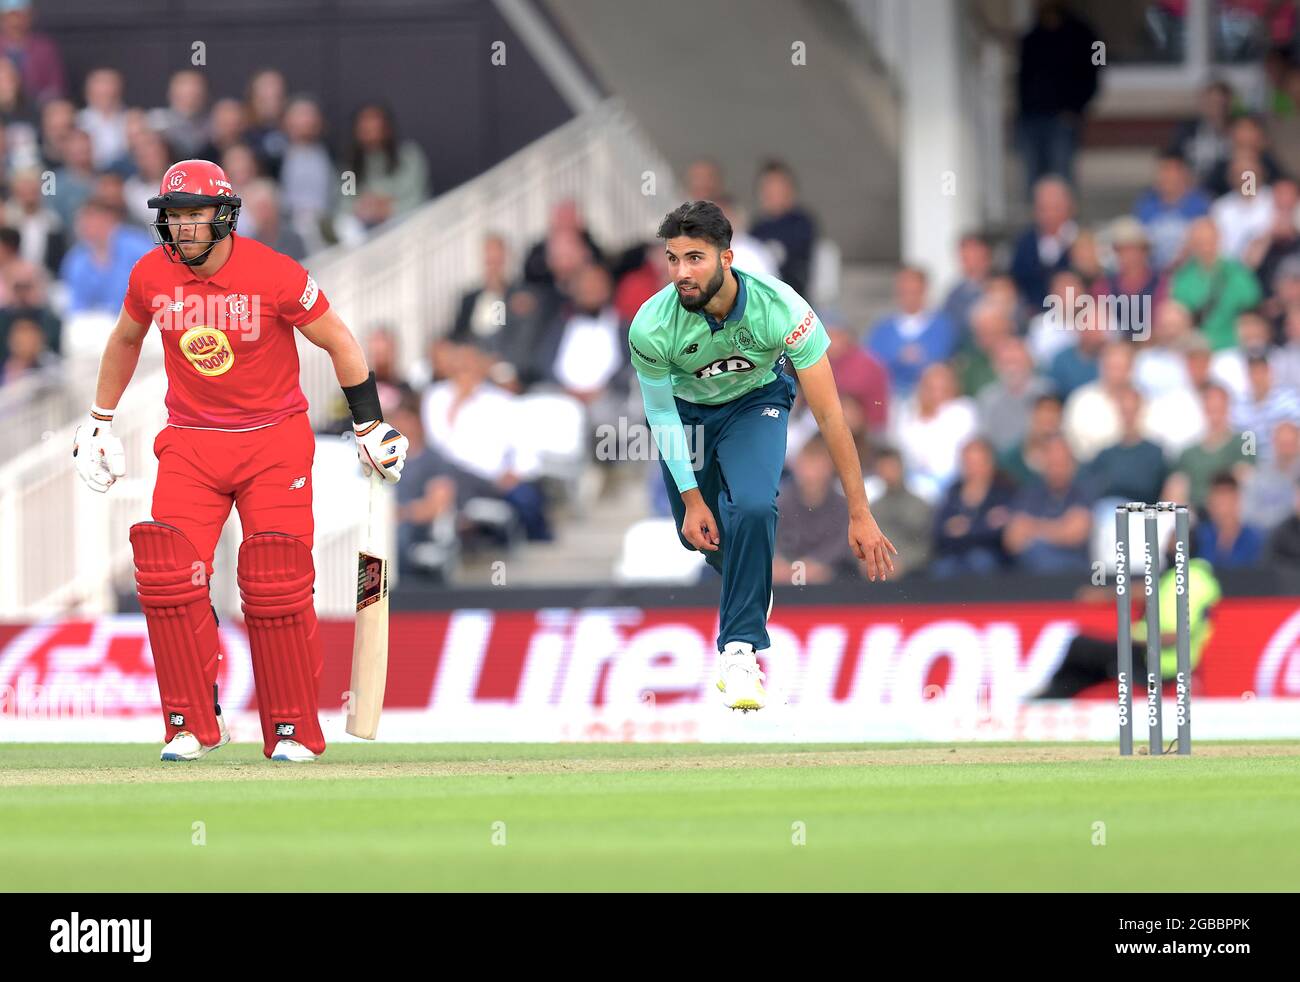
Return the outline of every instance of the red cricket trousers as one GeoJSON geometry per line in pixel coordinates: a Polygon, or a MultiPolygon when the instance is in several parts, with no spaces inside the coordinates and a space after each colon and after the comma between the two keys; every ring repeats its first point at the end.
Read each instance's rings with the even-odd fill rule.
{"type": "Polygon", "coordinates": [[[245,538],[261,532],[278,532],[298,537],[310,549],[313,542],[312,479],[315,439],[306,414],[301,412],[270,426],[242,432],[166,427],[158,435],[153,446],[159,465],[152,506],[153,520],[177,527],[191,542],[211,575],[213,553],[233,503],[238,510],[245,538]]]}

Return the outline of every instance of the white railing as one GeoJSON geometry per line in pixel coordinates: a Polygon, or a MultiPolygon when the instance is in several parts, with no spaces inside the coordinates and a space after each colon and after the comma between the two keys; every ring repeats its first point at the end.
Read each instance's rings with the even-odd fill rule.
{"type": "MultiPolygon", "coordinates": [[[[652,235],[658,219],[674,205],[672,171],[617,104],[609,102],[557,129],[466,185],[437,198],[409,218],[356,248],[328,250],[306,264],[343,318],[360,335],[383,323],[395,329],[405,363],[419,359],[435,333],[448,327],[460,295],[479,280],[483,233],[497,230],[512,244],[516,257],[543,234],[551,204],[566,196],[576,199],[595,238],[612,249],[652,235]],[[653,172],[658,195],[642,194],[646,172],[653,172]]],[[[130,524],[148,519],[156,468],[152,440],[165,422],[163,372],[143,365],[119,405],[114,429],[127,449],[127,476],[101,497],[82,485],[70,454],[74,423],[54,428],[45,439],[0,464],[0,620],[113,610],[114,590],[132,590],[132,565],[128,534],[130,524]]],[[[314,472],[316,529],[317,609],[324,615],[344,615],[354,610],[356,557],[366,516],[366,486],[357,469],[354,451],[336,438],[321,438],[314,472]]],[[[328,357],[300,338],[303,387],[311,403],[313,423],[324,422],[339,392],[328,357]]],[[[240,535],[236,513],[226,527],[214,559],[213,601],[222,616],[239,611],[234,565],[240,535]]],[[[86,380],[75,411],[78,418],[93,398],[93,381],[86,380]]]]}

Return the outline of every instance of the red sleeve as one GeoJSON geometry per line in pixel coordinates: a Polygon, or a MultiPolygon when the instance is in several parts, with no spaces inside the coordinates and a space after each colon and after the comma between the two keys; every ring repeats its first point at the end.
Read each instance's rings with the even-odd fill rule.
{"type": "Polygon", "coordinates": [[[324,314],[330,307],[329,301],[306,269],[294,260],[286,256],[283,260],[280,277],[281,291],[278,301],[279,313],[284,320],[296,326],[310,324],[324,314]]]}
{"type": "Polygon", "coordinates": [[[129,276],[128,285],[123,301],[125,312],[136,322],[147,325],[151,325],[153,320],[152,309],[146,295],[145,278],[142,268],[144,261],[143,257],[133,267],[129,276]]]}

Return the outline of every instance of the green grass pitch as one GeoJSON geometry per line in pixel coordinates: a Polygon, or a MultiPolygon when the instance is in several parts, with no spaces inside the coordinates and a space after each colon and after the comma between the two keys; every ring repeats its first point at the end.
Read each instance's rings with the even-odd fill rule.
{"type": "Polygon", "coordinates": [[[811,890],[1300,891],[1300,742],[1262,744],[1199,744],[1192,758],[1119,758],[1114,745],[723,745],[567,744],[333,745],[323,759],[310,765],[271,764],[254,745],[231,745],[193,764],[161,764],[154,745],[0,745],[0,889],[46,891],[811,890]]]}

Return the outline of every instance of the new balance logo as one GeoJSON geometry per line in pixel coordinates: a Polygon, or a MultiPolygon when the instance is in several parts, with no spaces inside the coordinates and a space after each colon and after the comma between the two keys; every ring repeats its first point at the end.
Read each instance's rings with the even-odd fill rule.
{"type": "Polygon", "coordinates": [[[693,354],[698,351],[698,343],[690,343],[681,353],[683,356],[693,354]]]}
{"type": "Polygon", "coordinates": [[[169,721],[170,725],[178,727],[184,726],[185,722],[184,714],[176,713],[171,713],[169,716],[169,721]]]}
{"type": "Polygon", "coordinates": [[[292,490],[300,489],[305,486],[305,476],[296,479],[289,485],[289,489],[292,490]]]}
{"type": "Polygon", "coordinates": [[[277,723],[275,727],[275,735],[285,737],[292,737],[295,733],[295,724],[289,723],[277,723]]]}
{"type": "Polygon", "coordinates": [[[761,410],[762,415],[778,418],[780,417],[780,413],[778,409],[774,407],[766,407],[761,410]]]}

